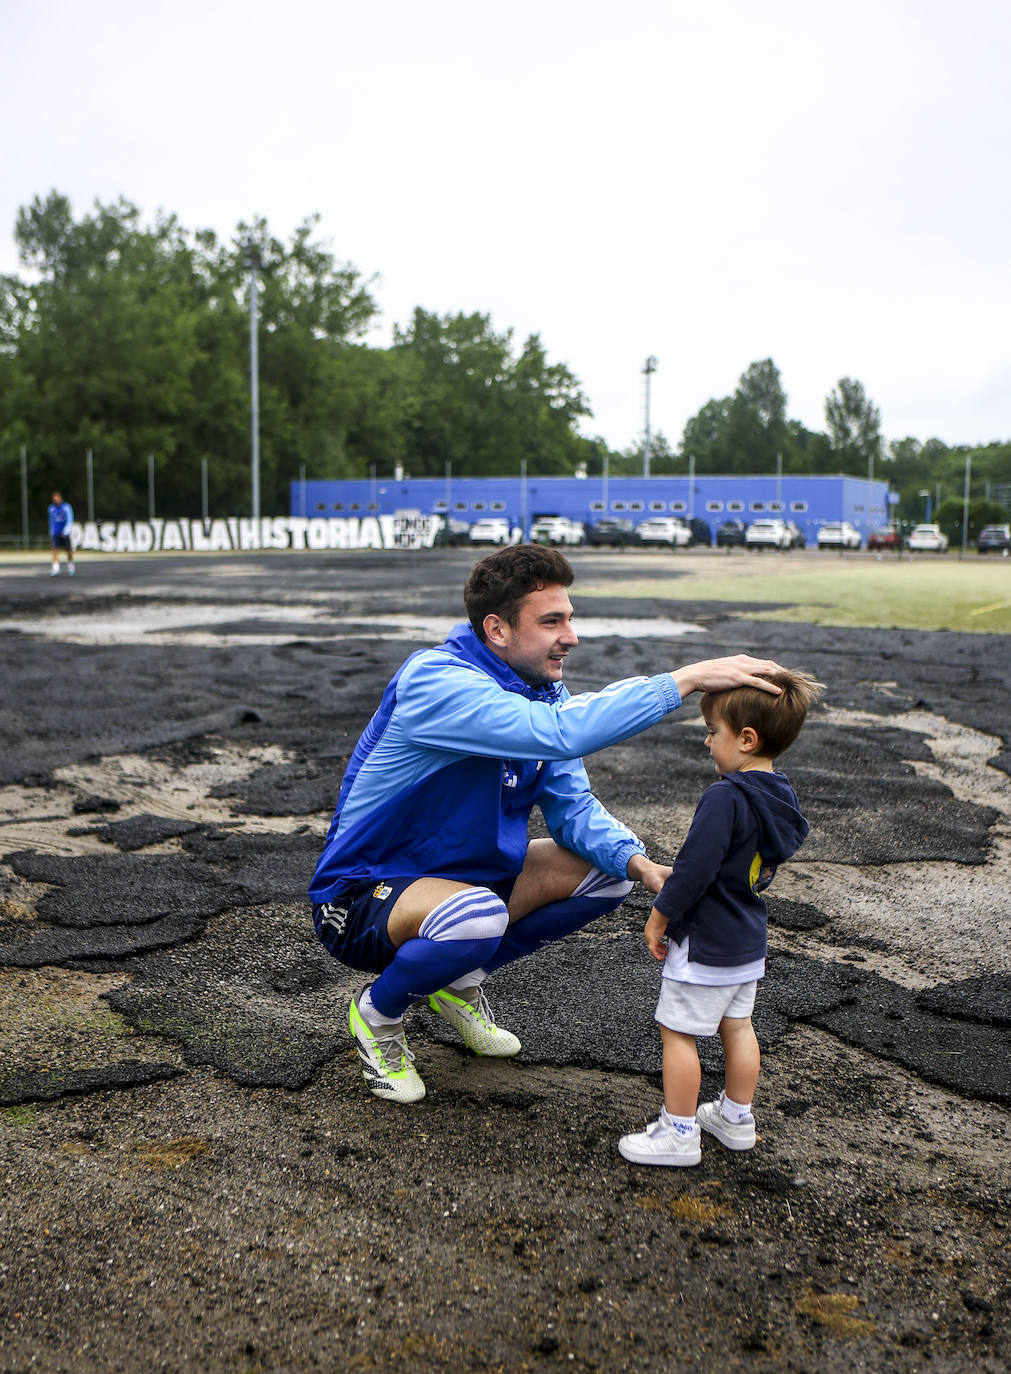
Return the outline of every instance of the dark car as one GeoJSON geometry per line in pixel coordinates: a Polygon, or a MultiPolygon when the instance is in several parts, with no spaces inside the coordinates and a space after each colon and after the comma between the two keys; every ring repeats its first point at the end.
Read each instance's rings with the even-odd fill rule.
{"type": "Polygon", "coordinates": [[[872,531],[868,537],[868,549],[880,551],[885,550],[900,550],[902,546],[901,536],[894,525],[888,525],[872,531]]]}
{"type": "Polygon", "coordinates": [[[437,532],[434,543],[438,546],[455,546],[466,545],[469,541],[470,526],[468,522],[446,516],[444,526],[437,532]]]}
{"type": "Polygon", "coordinates": [[[746,526],[743,521],[734,519],[722,522],[716,531],[716,547],[744,547],[746,543],[746,526]]]}
{"type": "Polygon", "coordinates": [[[589,545],[623,547],[636,543],[637,539],[636,527],[632,521],[627,519],[606,517],[597,521],[586,533],[586,541],[589,545]]]}
{"type": "Polygon", "coordinates": [[[981,531],[977,539],[977,547],[980,554],[992,551],[1007,553],[1011,548],[1011,526],[994,524],[985,526],[981,531]]]}
{"type": "Polygon", "coordinates": [[[712,532],[709,524],[705,519],[694,517],[688,521],[692,536],[692,544],[710,547],[712,543],[712,532]]]}

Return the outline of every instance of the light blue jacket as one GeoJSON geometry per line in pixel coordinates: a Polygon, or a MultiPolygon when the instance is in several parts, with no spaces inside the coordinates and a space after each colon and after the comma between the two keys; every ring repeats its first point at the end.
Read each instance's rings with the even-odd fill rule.
{"type": "Polygon", "coordinates": [[[414,653],[394,676],[349,761],[326,842],[309,890],[314,903],[331,902],[361,881],[393,877],[436,876],[485,884],[515,877],[524,865],[529,813],[539,805],[552,838],[603,871],[624,878],[631,855],[645,852],[642,843],[594,798],[580,757],[635,735],[680,706],[681,699],[671,674],[625,679],[596,692],[571,696],[562,684],[536,689],[522,682],[508,665],[482,643],[469,625],[460,625],[439,648],[414,653]]]}

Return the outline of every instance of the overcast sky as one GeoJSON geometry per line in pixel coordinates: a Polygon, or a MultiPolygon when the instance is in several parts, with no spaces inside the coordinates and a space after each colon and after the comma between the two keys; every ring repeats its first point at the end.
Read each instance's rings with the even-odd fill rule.
{"type": "Polygon", "coordinates": [[[551,361],[566,362],[581,381],[595,414],[583,428],[624,449],[644,431],[644,360],[655,354],[650,423],[677,444],[685,421],[709,399],[730,394],[750,363],[770,356],[779,367],[791,417],[823,430],[825,397],[842,376],[858,378],[881,411],[884,435],[972,443],[1011,439],[1011,6],[1003,0],[856,0],[828,5],[802,0],[606,3],[601,0],[438,0],[382,2],[151,0],[0,0],[4,149],[0,182],[0,272],[19,271],[13,232],[18,207],[54,188],[70,197],[77,215],[122,195],[146,212],[172,211],[187,229],[211,227],[224,236],[258,213],[282,239],[309,213],[321,213],[320,237],[377,284],[381,321],[371,339],[385,345],[414,309],[489,313],[495,330],[540,334],[551,361]]]}

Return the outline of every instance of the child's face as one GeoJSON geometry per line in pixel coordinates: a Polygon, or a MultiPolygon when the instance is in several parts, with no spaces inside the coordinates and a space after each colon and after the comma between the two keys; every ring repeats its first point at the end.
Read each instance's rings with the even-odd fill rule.
{"type": "Polygon", "coordinates": [[[753,752],[742,748],[742,737],[732,730],[714,708],[710,706],[708,714],[703,717],[706,727],[705,745],[709,751],[717,773],[721,777],[728,773],[740,771],[743,765],[753,763],[753,752]]]}

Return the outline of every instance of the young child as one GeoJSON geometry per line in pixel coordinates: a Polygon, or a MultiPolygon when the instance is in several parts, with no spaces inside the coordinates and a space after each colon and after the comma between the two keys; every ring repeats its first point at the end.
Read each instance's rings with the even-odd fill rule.
{"type": "Polygon", "coordinates": [[[749,687],[702,696],[701,710],[707,729],[705,740],[719,778],[701,797],[690,830],[649,916],[644,933],[649,952],[665,964],[655,1017],[661,1028],[664,1105],[658,1120],[641,1133],[624,1135],[618,1149],[624,1158],[641,1164],[690,1166],[699,1164],[703,1129],[731,1150],[750,1150],[757,1139],[751,1104],[759,1075],[760,1051],[751,1020],[757,985],[765,970],[767,911],[761,894],[773,880],[777,865],[795,852],[810,830],[786,776],[774,770],[773,761],[793,743],[822,686],[804,673],[782,670],[767,677],[783,689],[778,697],[749,687]],[[725,1051],[725,1090],[717,1101],[698,1105],[702,1077],[695,1037],[718,1033],[725,1051]]]}

